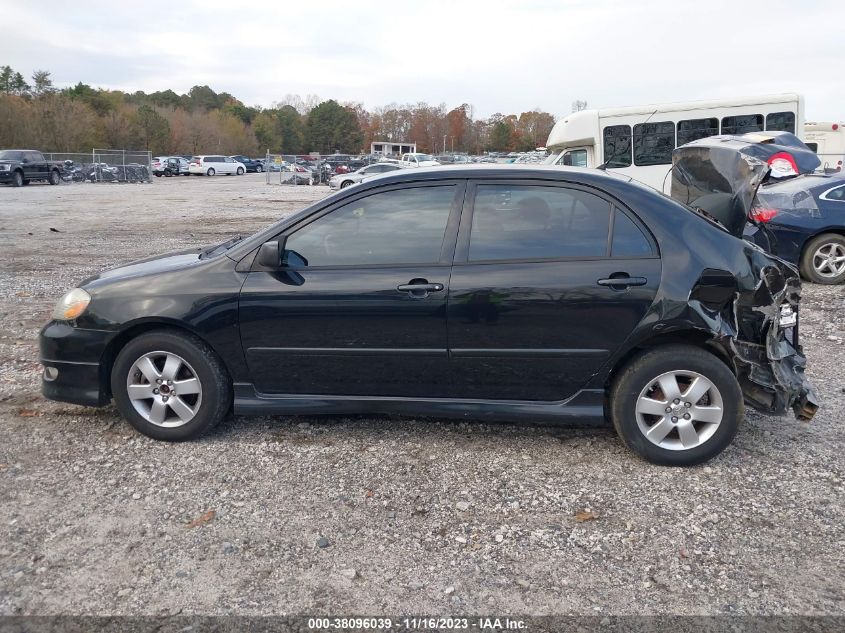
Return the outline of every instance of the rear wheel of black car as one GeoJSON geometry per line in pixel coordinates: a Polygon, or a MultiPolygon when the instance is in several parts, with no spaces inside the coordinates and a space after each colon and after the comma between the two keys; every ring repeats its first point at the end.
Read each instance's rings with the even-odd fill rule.
{"type": "Polygon", "coordinates": [[[256,168],[256,173],[261,173],[264,171],[263,166],[259,165],[257,165],[256,168]]]}
{"type": "Polygon", "coordinates": [[[733,372],[716,356],[700,348],[684,345],[667,345],[647,351],[635,358],[620,372],[611,389],[610,398],[611,417],[617,432],[626,446],[650,462],[663,465],[690,466],[702,463],[716,456],[730,444],[736,433],[744,413],[743,397],[733,372]]]}
{"type": "Polygon", "coordinates": [[[51,170],[48,181],[50,185],[58,185],[61,179],[58,170],[51,170]]]}
{"type": "Polygon", "coordinates": [[[111,387],[116,405],[126,420],[141,433],[155,439],[169,441],[183,441],[201,436],[219,423],[230,408],[232,397],[231,383],[221,361],[213,351],[199,339],[189,334],[163,330],[143,334],[127,343],[117,356],[111,373],[111,387]]]}
{"type": "Polygon", "coordinates": [[[845,282],[845,236],[834,233],[828,233],[817,236],[810,241],[805,248],[800,261],[800,272],[805,279],[820,284],[833,285],[845,282]]]}
{"type": "Polygon", "coordinates": [[[13,172],[12,185],[15,187],[20,187],[24,185],[24,181],[23,174],[19,171],[13,172]]]}

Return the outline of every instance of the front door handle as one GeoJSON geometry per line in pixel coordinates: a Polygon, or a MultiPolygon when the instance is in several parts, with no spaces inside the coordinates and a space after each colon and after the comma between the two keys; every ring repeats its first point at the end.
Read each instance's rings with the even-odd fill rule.
{"type": "Polygon", "coordinates": [[[412,299],[421,299],[427,297],[432,292],[439,292],[444,290],[444,285],[440,283],[430,283],[424,279],[412,279],[409,283],[398,285],[396,289],[400,292],[407,292],[412,299]]]}
{"type": "Polygon", "coordinates": [[[608,286],[615,290],[623,290],[631,286],[642,286],[648,283],[647,277],[631,277],[626,274],[628,273],[615,273],[610,277],[597,280],[597,284],[601,286],[608,286]]]}

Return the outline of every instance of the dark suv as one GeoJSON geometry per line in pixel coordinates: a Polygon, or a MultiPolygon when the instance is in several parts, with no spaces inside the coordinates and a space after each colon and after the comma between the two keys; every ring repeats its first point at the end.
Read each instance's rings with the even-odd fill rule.
{"type": "Polygon", "coordinates": [[[60,168],[54,163],[48,162],[40,151],[32,150],[0,150],[0,183],[10,184],[17,187],[26,185],[33,181],[45,181],[53,185],[59,184],[61,180],[60,168]]]}
{"type": "Polygon", "coordinates": [[[208,431],[233,408],[236,414],[380,413],[601,424],[610,419],[624,442],[649,461],[687,466],[713,457],[731,442],[742,418],[744,403],[765,412],[811,418],[816,408],[798,340],[799,279],[794,269],[700,214],[649,189],[600,172],[533,166],[473,166],[399,170],[341,191],[247,238],[144,260],[90,278],[62,297],[40,338],[44,393],[48,398],[95,406],[114,400],[124,417],[141,432],[161,440],[186,440],[208,431]]]}
{"type": "Polygon", "coordinates": [[[241,155],[236,155],[229,157],[241,163],[245,166],[246,172],[251,173],[260,173],[264,171],[264,165],[263,161],[251,158],[241,155]]]}

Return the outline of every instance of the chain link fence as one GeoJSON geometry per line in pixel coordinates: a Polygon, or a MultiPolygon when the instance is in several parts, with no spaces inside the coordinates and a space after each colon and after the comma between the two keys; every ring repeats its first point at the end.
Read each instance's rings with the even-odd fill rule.
{"type": "Polygon", "coordinates": [[[44,153],[45,158],[59,166],[61,181],[65,183],[101,183],[105,182],[118,183],[150,183],[152,178],[152,152],[137,150],[95,149],[88,153],[44,153]]]}

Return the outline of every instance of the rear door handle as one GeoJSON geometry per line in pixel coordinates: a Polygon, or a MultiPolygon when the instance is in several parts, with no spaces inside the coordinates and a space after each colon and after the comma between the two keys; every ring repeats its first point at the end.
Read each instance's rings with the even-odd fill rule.
{"type": "Polygon", "coordinates": [[[608,286],[615,289],[623,289],[632,286],[642,286],[647,284],[648,282],[647,278],[643,277],[631,277],[627,276],[624,276],[605,278],[597,280],[597,284],[601,286],[608,286]]]}
{"type": "Polygon", "coordinates": [[[444,285],[439,283],[411,283],[409,284],[401,284],[397,286],[397,290],[401,292],[438,292],[444,290],[444,285]]]}

